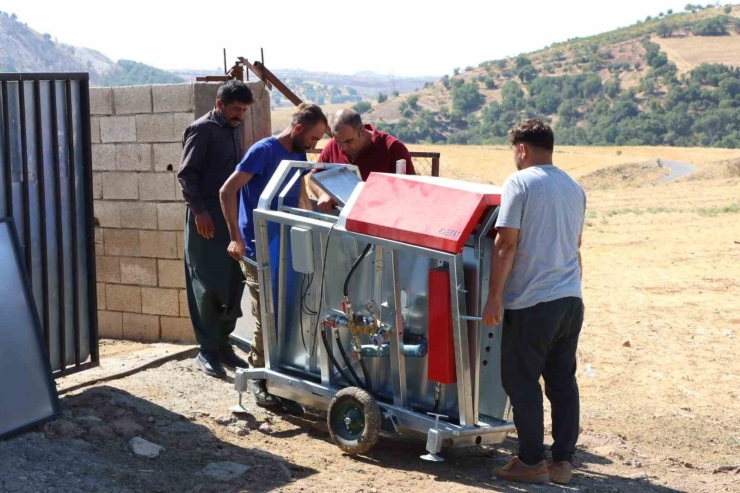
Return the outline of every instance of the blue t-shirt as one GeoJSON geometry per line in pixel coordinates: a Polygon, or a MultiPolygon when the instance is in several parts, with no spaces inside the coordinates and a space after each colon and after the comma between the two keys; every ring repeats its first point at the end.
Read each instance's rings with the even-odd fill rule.
{"type": "MultiPolygon", "coordinates": [[[[255,254],[255,237],[253,223],[253,211],[257,208],[260,197],[282,160],[307,161],[306,152],[293,153],[286,150],[275,137],[268,137],[252,145],[240,163],[236,167],[237,171],[255,174],[240,191],[239,210],[239,226],[245,246],[248,257],[253,258],[255,254]]],[[[298,179],[290,189],[284,200],[284,205],[297,208],[300,195],[302,180],[298,179]]],[[[286,182],[295,174],[291,171],[279,188],[279,192],[286,182]]],[[[271,206],[274,210],[277,206],[278,196],[276,195],[271,206]]],[[[268,224],[276,226],[273,222],[268,224]]],[[[272,236],[268,231],[268,237],[272,236]]]]}

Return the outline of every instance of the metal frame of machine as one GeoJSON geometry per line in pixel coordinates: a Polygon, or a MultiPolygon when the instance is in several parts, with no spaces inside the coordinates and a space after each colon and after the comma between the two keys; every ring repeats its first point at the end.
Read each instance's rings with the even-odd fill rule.
{"type": "MultiPolygon", "coordinates": [[[[271,394],[327,411],[335,395],[341,390],[322,346],[312,355],[320,366],[320,382],[298,369],[286,368],[278,363],[281,346],[280,334],[286,322],[285,268],[280,270],[277,295],[275,300],[267,231],[267,223],[278,223],[280,230],[278,262],[282,265],[289,261],[287,247],[291,227],[306,227],[318,233],[314,246],[324,260],[316,274],[321,290],[319,308],[320,315],[330,316],[332,310],[322,311],[326,256],[330,240],[334,231],[358,244],[373,245],[376,277],[375,289],[379,291],[383,276],[390,276],[393,287],[392,295],[379,311],[379,322],[390,327],[390,361],[393,392],[392,402],[377,402],[386,431],[426,437],[426,448],[432,458],[439,459],[436,454],[444,449],[502,442],[515,427],[509,416],[508,399],[500,419],[485,416],[478,410],[481,399],[481,378],[474,377],[485,357],[480,343],[474,345],[475,351],[471,354],[469,335],[474,334],[482,340],[493,336],[493,329],[483,331],[480,317],[468,315],[466,307],[473,306],[472,311],[481,312],[480,300],[487,295],[488,277],[484,272],[490,272],[490,254],[484,254],[484,242],[495,223],[497,210],[488,210],[480,223],[479,230],[468,239],[468,246],[475,250],[480,274],[474,294],[465,289],[465,265],[462,253],[451,253],[348,231],[344,227],[343,218],[284,206],[283,200],[288,190],[307,170],[329,168],[336,166],[322,163],[283,161],[267,186],[254,213],[257,263],[259,274],[262,326],[265,349],[265,369],[237,370],[235,386],[240,395],[247,390],[247,379],[265,379],[271,394]],[[446,417],[413,409],[408,399],[401,305],[401,290],[399,284],[399,255],[402,251],[434,259],[449,272],[456,383],[447,386],[456,393],[459,418],[453,422],[440,419],[446,417]],[[270,208],[275,197],[279,197],[277,211],[270,208]],[[281,192],[279,186],[295,171],[281,192]],[[469,304],[469,293],[476,304],[469,304]]],[[[346,206],[350,208],[359,193],[354,193],[346,206]]]]}

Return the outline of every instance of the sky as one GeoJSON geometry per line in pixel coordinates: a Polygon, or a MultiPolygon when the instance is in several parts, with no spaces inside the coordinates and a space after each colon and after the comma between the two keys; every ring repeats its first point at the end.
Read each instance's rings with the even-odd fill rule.
{"type": "Polygon", "coordinates": [[[0,0],[0,10],[16,14],[21,22],[64,43],[96,49],[113,60],[129,59],[166,69],[215,69],[223,66],[223,48],[226,48],[230,66],[238,55],[254,61],[260,58],[260,48],[264,48],[266,67],[274,69],[298,69],[346,74],[367,71],[398,76],[441,75],[466,66],[537,50],[553,43],[613,30],[668,10],[682,11],[688,0],[622,0],[607,2],[588,0],[567,0],[485,1],[455,0],[451,2],[394,0],[356,1],[264,0],[260,1],[226,2],[152,0],[102,1],[58,0],[0,0]]]}

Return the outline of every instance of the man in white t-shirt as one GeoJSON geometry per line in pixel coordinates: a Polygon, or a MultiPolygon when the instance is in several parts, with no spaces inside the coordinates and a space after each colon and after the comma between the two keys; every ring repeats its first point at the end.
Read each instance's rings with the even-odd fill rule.
{"type": "Polygon", "coordinates": [[[576,351],[584,313],[581,284],[582,272],[580,250],[586,207],[586,196],[580,185],[566,173],[552,164],[554,138],[552,129],[544,122],[532,118],[510,131],[509,138],[517,170],[504,184],[498,220],[489,293],[483,316],[485,325],[496,326],[503,320],[501,371],[502,382],[512,404],[519,442],[519,453],[506,465],[493,471],[500,479],[528,482],[554,482],[566,485],[571,480],[573,455],[579,432],[579,396],[576,378],[576,351]],[[539,377],[545,380],[545,392],[552,406],[552,460],[549,466],[545,456],[543,403],[539,377]]]}

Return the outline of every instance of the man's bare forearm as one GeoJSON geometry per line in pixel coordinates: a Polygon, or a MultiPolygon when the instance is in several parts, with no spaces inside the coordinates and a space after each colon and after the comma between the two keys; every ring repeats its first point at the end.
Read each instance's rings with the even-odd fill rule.
{"type": "Polygon", "coordinates": [[[221,189],[220,197],[221,206],[227,225],[231,240],[236,241],[241,237],[238,226],[238,220],[237,193],[224,193],[229,191],[221,189]]]}
{"type": "Polygon", "coordinates": [[[489,297],[498,297],[502,296],[508,276],[511,271],[513,266],[517,248],[515,245],[511,245],[507,243],[501,243],[494,246],[494,255],[491,268],[491,277],[489,285],[489,297]]]}

